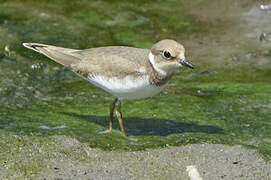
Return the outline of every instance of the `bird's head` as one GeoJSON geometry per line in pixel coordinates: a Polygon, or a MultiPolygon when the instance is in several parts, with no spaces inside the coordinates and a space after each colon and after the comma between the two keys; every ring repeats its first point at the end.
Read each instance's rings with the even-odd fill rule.
{"type": "Polygon", "coordinates": [[[167,75],[171,74],[172,73],[179,67],[185,66],[190,68],[193,69],[195,65],[193,65],[185,59],[185,50],[183,46],[179,43],[173,40],[171,40],[165,39],[167,40],[162,40],[153,45],[149,54],[149,59],[155,70],[162,74],[167,75]]]}

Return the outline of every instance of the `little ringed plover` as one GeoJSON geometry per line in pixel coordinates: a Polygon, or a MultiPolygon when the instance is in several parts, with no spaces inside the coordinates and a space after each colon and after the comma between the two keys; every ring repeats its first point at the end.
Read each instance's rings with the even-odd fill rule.
{"type": "Polygon", "coordinates": [[[22,43],[25,47],[40,53],[61,64],[67,67],[88,81],[110,93],[116,97],[110,106],[110,116],[109,131],[112,131],[113,117],[113,113],[115,108],[115,104],[119,101],[116,112],[119,123],[123,136],[127,136],[122,122],[121,103],[124,100],[132,100],[150,97],[162,91],[166,86],[169,80],[172,76],[175,70],[180,67],[185,66],[192,69],[195,67],[185,59],[185,49],[181,44],[173,40],[165,39],[167,40],[162,40],[153,45],[151,49],[145,49],[121,46],[113,46],[93,48],[81,50],[58,47],[50,45],[35,43],[22,43]]]}

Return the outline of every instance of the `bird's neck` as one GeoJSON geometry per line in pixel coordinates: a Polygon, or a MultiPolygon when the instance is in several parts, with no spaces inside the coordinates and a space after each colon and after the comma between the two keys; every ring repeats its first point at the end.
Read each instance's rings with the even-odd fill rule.
{"type": "Polygon", "coordinates": [[[160,69],[156,66],[155,65],[154,61],[154,57],[150,51],[149,56],[149,60],[147,64],[146,63],[147,69],[148,74],[149,72],[149,80],[150,84],[153,84],[158,86],[162,86],[168,82],[171,78],[173,74],[174,73],[167,73],[160,69]]]}

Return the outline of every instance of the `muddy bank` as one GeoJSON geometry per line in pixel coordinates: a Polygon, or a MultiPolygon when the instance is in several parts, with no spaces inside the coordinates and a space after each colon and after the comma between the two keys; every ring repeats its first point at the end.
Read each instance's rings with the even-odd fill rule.
{"type": "Polygon", "coordinates": [[[271,179],[271,162],[265,162],[259,154],[254,150],[250,150],[238,145],[232,146],[216,144],[194,144],[178,147],[170,147],[162,149],[151,150],[131,152],[107,151],[91,148],[86,144],[81,143],[75,139],[62,136],[56,136],[48,138],[36,138],[29,136],[20,137],[7,135],[6,138],[15,139],[18,143],[7,144],[8,148],[5,153],[8,155],[0,162],[2,163],[0,179],[14,179],[23,178],[46,179],[143,179],[189,179],[187,167],[192,165],[196,167],[200,175],[204,179],[260,179],[271,179]]]}

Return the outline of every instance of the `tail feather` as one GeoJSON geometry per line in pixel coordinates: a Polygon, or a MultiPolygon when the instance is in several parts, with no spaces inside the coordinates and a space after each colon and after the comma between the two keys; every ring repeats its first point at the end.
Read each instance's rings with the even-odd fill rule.
{"type": "Polygon", "coordinates": [[[72,64],[73,64],[77,63],[83,59],[82,55],[79,54],[81,53],[76,53],[80,51],[80,50],[71,49],[53,46],[52,45],[48,45],[36,43],[23,43],[23,47],[24,45],[25,47],[40,53],[61,64],[65,66],[69,66],[72,64]]]}

